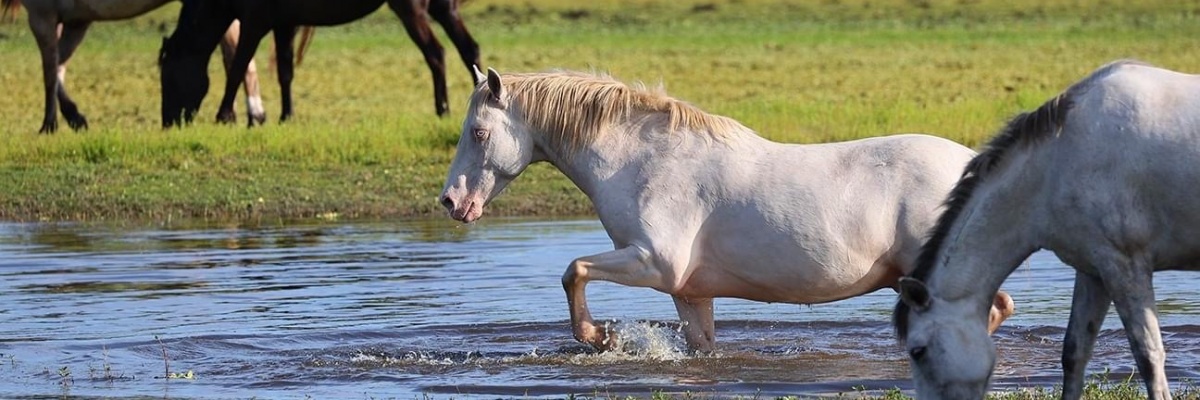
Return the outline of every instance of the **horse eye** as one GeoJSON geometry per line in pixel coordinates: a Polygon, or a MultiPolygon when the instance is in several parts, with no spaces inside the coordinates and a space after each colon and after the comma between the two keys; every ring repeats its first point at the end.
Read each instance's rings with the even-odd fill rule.
{"type": "Polygon", "coordinates": [[[926,352],[926,346],[921,346],[919,347],[915,347],[909,350],[909,352],[911,359],[919,361],[925,356],[926,352]]]}
{"type": "Polygon", "coordinates": [[[473,135],[476,141],[483,141],[487,139],[489,135],[489,131],[485,129],[476,129],[473,131],[473,135]]]}

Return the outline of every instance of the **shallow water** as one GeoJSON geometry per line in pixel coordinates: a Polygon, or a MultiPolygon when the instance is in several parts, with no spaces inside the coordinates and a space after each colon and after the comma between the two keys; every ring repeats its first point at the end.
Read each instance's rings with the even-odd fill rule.
{"type": "MultiPolygon", "coordinates": [[[[693,391],[711,394],[816,395],[911,386],[903,351],[895,344],[888,318],[896,295],[887,290],[831,304],[804,306],[717,299],[718,353],[695,357],[684,353],[673,304],[666,294],[599,281],[589,285],[589,303],[597,319],[610,320],[627,341],[622,352],[598,354],[572,340],[560,276],[571,259],[612,248],[601,226],[595,221],[539,221],[490,219],[464,228],[447,220],[332,224],[262,228],[124,229],[67,225],[0,225],[0,398],[90,397],[225,398],[496,398],[693,391]],[[174,374],[192,373],[192,379],[162,379],[167,369],[174,374]]],[[[1056,384],[1060,379],[1058,362],[1074,272],[1044,251],[1036,254],[1004,284],[1018,303],[1018,314],[996,335],[1000,356],[996,385],[1056,384]]],[[[1172,380],[1200,379],[1200,297],[1192,290],[1197,278],[1183,273],[1159,273],[1155,280],[1172,380]]],[[[1090,370],[1129,374],[1133,364],[1116,315],[1109,315],[1090,370]]]]}

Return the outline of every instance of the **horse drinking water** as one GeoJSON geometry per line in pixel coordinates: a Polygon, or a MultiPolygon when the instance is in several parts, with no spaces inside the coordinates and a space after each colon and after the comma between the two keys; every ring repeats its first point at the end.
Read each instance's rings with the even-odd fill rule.
{"type": "MultiPolygon", "coordinates": [[[[484,207],[532,162],[547,161],[559,169],[589,197],[616,250],[574,259],[562,277],[575,339],[604,350],[616,346],[618,338],[595,323],[588,309],[583,288],[592,279],[654,289],[671,295],[682,322],[685,339],[692,350],[712,350],[715,344],[713,297],[735,297],[759,301],[807,304],[829,302],[895,286],[897,279],[910,270],[942,199],[974,152],[949,140],[923,135],[902,135],[822,145],[788,145],[767,141],[733,119],[712,115],[659,92],[630,87],[607,77],[567,72],[499,75],[491,69],[473,94],[441,200],[452,218],[468,223],[481,218],[484,207]]],[[[992,291],[998,305],[991,324],[994,328],[1013,311],[1009,296],[992,291]]]]}
{"type": "Polygon", "coordinates": [[[969,165],[949,198],[947,211],[941,216],[911,278],[901,279],[901,297],[894,314],[897,333],[906,344],[919,397],[923,399],[983,399],[995,364],[995,350],[985,331],[988,292],[997,290],[1018,265],[1037,249],[1048,249],[1077,271],[1062,359],[1064,371],[1063,399],[1079,399],[1082,395],[1085,370],[1110,303],[1115,304],[1137,365],[1151,399],[1170,398],[1164,367],[1165,354],[1158,324],[1152,280],[1154,270],[1196,270],[1200,265],[1200,210],[1195,203],[1200,194],[1200,77],[1121,60],[1103,67],[1034,111],[1016,116],[969,165]]]}

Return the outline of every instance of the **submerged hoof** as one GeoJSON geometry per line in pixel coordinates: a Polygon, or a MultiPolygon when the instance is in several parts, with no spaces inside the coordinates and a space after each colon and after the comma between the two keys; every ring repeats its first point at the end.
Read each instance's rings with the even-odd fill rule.
{"type": "Polygon", "coordinates": [[[576,339],[581,342],[589,345],[598,351],[603,352],[611,351],[618,348],[619,341],[616,332],[608,330],[606,327],[596,326],[589,323],[584,323],[580,330],[582,332],[577,332],[576,339]]]}

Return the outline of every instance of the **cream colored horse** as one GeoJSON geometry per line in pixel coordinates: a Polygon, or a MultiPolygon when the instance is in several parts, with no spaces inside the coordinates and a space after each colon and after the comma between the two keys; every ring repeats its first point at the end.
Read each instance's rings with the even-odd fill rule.
{"type": "MultiPolygon", "coordinates": [[[[710,114],[661,93],[629,87],[607,77],[573,73],[512,74],[502,77],[490,69],[485,82],[474,91],[441,200],[453,218],[468,223],[481,217],[485,206],[532,162],[547,161],[563,172],[590,198],[616,250],[574,259],[562,277],[575,338],[600,349],[611,349],[619,338],[595,323],[587,307],[584,289],[588,281],[599,280],[655,289],[673,297],[689,348],[712,351],[715,344],[713,301],[714,297],[735,297],[759,301],[807,304],[830,302],[894,286],[900,276],[910,271],[928,229],[933,226],[939,205],[974,152],[949,140],[923,135],[901,135],[822,145],[786,145],[765,140],[735,120],[710,114]]],[[[1012,313],[1011,298],[995,292],[998,305],[994,326],[1012,313]]]]}
{"type": "Polygon", "coordinates": [[[1200,270],[1200,139],[1200,76],[1184,74],[1125,60],[1107,65],[1033,112],[1019,115],[970,163],[911,278],[902,279],[901,300],[895,310],[896,331],[907,346],[920,399],[983,399],[995,364],[995,348],[986,333],[988,296],[1036,249],[1048,249],[1077,271],[1071,311],[1063,349],[1064,399],[1078,399],[1082,395],[1085,370],[1110,303],[1115,303],[1139,370],[1151,399],[1170,399],[1164,366],[1165,354],[1159,329],[1152,280],[1155,270],[1200,270]]]}
{"type": "MultiPolygon", "coordinates": [[[[29,24],[37,42],[41,55],[45,93],[45,111],[40,133],[54,133],[57,129],[57,113],[60,103],[62,113],[71,129],[87,129],[87,120],[67,93],[65,86],[66,66],[74,52],[81,43],[92,22],[133,18],[158,8],[173,0],[83,0],[71,1],[49,0],[0,0],[0,8],[6,11],[13,9],[23,3],[27,11],[29,24]]],[[[252,120],[265,121],[265,115],[259,90],[256,69],[252,61],[245,75],[245,89],[248,115],[252,120]]],[[[222,43],[223,53],[228,67],[237,44],[238,26],[236,21],[229,29],[222,43]]]]}

